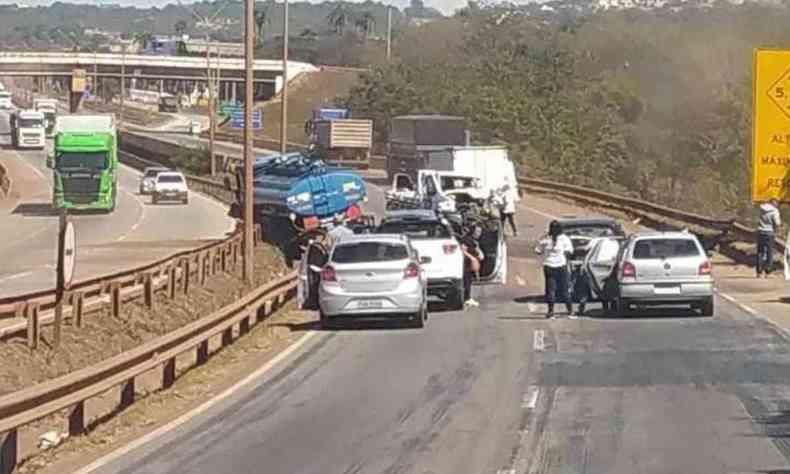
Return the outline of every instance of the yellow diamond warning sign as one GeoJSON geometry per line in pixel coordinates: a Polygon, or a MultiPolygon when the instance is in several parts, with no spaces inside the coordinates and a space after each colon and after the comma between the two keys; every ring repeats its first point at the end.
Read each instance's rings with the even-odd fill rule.
{"type": "Polygon", "coordinates": [[[752,190],[752,201],[763,202],[773,198],[790,203],[790,50],[756,49],[754,53],[753,88],[752,190]]]}

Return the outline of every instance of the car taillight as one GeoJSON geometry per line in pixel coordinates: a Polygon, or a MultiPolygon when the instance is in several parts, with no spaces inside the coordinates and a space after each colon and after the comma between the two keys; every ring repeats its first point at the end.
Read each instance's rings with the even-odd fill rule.
{"type": "Polygon", "coordinates": [[[636,277],[636,273],[635,266],[630,262],[626,261],[623,265],[622,270],[622,277],[625,278],[634,278],[636,277]]]}
{"type": "Polygon", "coordinates": [[[698,272],[699,275],[710,275],[712,270],[712,265],[710,261],[706,259],[706,261],[701,264],[700,264],[698,272]]]}
{"type": "Polygon", "coordinates": [[[453,254],[458,248],[458,245],[454,244],[444,244],[443,247],[444,254],[447,255],[453,254]]]}
{"type": "Polygon", "coordinates": [[[410,263],[406,268],[404,271],[404,279],[414,278],[418,277],[419,273],[419,268],[416,264],[412,263],[410,263]]]}
{"type": "Polygon", "coordinates": [[[331,266],[326,266],[322,269],[321,276],[322,281],[329,282],[337,282],[335,269],[331,266]]]}

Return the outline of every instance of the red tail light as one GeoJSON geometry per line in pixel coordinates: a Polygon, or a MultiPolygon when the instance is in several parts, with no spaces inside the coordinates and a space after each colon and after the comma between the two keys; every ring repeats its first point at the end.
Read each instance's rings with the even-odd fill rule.
{"type": "Polygon", "coordinates": [[[458,245],[454,244],[444,244],[443,247],[444,254],[447,255],[453,254],[458,248],[458,245]]]}
{"type": "Polygon", "coordinates": [[[404,279],[415,278],[419,277],[419,267],[415,264],[414,263],[410,263],[406,268],[404,271],[404,279]]]}
{"type": "Polygon", "coordinates": [[[700,263],[698,274],[701,275],[710,275],[712,271],[712,265],[710,261],[706,259],[706,261],[701,264],[700,263]]]}
{"type": "Polygon", "coordinates": [[[325,266],[322,271],[321,273],[321,277],[322,281],[329,282],[337,282],[335,269],[331,266],[325,266]]]}
{"type": "Polygon", "coordinates": [[[622,270],[622,277],[625,278],[635,278],[636,276],[636,270],[634,265],[630,262],[626,261],[623,265],[622,270]]]}

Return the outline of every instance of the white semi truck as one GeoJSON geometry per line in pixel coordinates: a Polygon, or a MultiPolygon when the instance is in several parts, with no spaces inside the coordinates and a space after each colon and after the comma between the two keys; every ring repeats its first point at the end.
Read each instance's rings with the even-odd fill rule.
{"type": "Polygon", "coordinates": [[[10,122],[12,145],[16,148],[23,148],[44,149],[46,144],[45,129],[45,117],[43,112],[32,110],[19,110],[11,114],[10,122]]]}

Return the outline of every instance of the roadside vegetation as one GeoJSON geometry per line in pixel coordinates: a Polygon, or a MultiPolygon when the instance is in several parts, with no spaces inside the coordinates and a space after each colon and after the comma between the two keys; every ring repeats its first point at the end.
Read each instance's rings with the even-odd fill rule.
{"type": "Polygon", "coordinates": [[[525,175],[554,179],[630,195],[700,213],[748,220],[754,211],[750,203],[751,66],[753,47],[788,47],[790,37],[786,27],[790,14],[786,7],[751,4],[736,6],[720,2],[710,9],[688,4],[678,12],[669,7],[649,11],[629,10],[549,17],[515,8],[482,7],[472,4],[451,18],[423,26],[406,28],[396,44],[394,64],[373,67],[344,100],[357,113],[375,117],[379,142],[386,139],[386,122],[392,116],[408,113],[443,113],[467,116],[477,144],[508,144],[525,175]]]}

